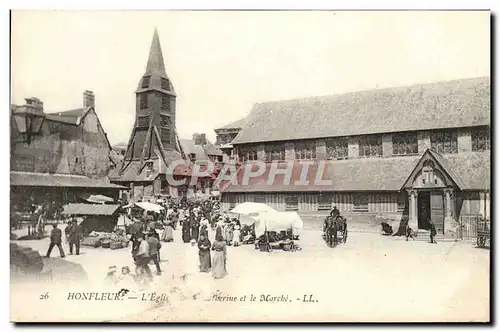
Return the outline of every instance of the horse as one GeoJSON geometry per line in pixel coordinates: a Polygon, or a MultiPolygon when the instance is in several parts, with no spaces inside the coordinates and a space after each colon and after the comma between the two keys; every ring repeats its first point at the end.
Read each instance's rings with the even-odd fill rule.
{"type": "Polygon", "coordinates": [[[346,239],[347,229],[347,221],[345,217],[339,216],[334,217],[332,216],[328,216],[325,218],[324,229],[324,236],[325,240],[330,247],[335,247],[339,242],[338,235],[339,231],[342,235],[343,242],[345,243],[346,239]]]}

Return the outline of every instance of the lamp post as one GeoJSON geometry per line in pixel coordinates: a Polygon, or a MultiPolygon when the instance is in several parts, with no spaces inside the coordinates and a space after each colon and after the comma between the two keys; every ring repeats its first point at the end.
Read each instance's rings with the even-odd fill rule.
{"type": "MultiPolygon", "coordinates": [[[[36,98],[28,98],[25,105],[18,107],[14,110],[12,115],[17,126],[18,131],[21,136],[21,142],[25,143],[30,144],[33,136],[39,133],[43,122],[45,118],[45,115],[43,111],[43,103],[36,98]]],[[[19,139],[16,139],[16,142],[19,142],[19,139]]]]}

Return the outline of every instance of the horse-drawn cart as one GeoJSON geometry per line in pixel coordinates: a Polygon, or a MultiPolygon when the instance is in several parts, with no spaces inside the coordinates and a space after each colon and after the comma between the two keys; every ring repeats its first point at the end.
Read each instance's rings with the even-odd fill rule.
{"type": "Polygon", "coordinates": [[[480,247],[484,247],[486,246],[486,242],[490,240],[490,221],[488,220],[481,220],[477,222],[477,246],[480,247]]]}
{"type": "Polygon", "coordinates": [[[323,238],[330,247],[334,247],[341,243],[346,243],[348,235],[347,222],[346,218],[341,216],[333,217],[328,215],[325,219],[323,230],[323,238]]]}

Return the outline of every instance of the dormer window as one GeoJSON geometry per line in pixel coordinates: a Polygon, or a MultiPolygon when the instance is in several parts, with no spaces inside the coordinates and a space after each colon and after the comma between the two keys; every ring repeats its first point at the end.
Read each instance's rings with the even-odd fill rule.
{"type": "Polygon", "coordinates": [[[161,88],[164,90],[170,90],[170,83],[168,79],[162,78],[161,79],[161,88]]]}
{"type": "Polygon", "coordinates": [[[142,88],[148,88],[150,84],[150,80],[151,76],[147,75],[149,76],[144,76],[143,79],[142,84],[142,88]]]}

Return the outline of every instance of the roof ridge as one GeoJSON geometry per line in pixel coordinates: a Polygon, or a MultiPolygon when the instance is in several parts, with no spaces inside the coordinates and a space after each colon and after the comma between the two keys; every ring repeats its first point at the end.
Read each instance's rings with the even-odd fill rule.
{"type": "Polygon", "coordinates": [[[278,100],[271,100],[258,102],[254,103],[253,107],[261,105],[277,103],[285,102],[310,101],[317,99],[332,97],[342,96],[346,96],[352,94],[364,93],[369,92],[380,92],[392,90],[400,90],[422,87],[435,85],[456,83],[464,81],[483,80],[487,79],[491,79],[490,76],[481,76],[477,77],[460,78],[451,80],[443,80],[435,81],[424,83],[419,83],[404,85],[400,85],[388,86],[381,88],[364,89],[330,94],[310,96],[306,97],[290,98],[292,99],[285,98],[278,100]]]}

